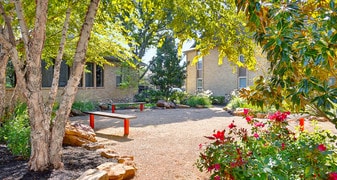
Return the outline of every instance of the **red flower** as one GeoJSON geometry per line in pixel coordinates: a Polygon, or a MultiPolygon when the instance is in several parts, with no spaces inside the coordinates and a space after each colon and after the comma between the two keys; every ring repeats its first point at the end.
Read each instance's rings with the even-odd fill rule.
{"type": "Polygon", "coordinates": [[[337,173],[336,172],[332,172],[329,174],[329,178],[327,179],[332,180],[337,180],[337,173]]]}
{"type": "Polygon", "coordinates": [[[324,152],[322,151],[326,151],[326,148],[324,144],[319,144],[321,145],[317,145],[319,146],[317,147],[319,151],[324,152]]]}
{"type": "Polygon", "coordinates": [[[220,180],[221,179],[220,176],[218,176],[218,175],[214,177],[214,180],[220,180]]]}
{"type": "Polygon", "coordinates": [[[199,149],[202,149],[202,146],[204,145],[200,144],[199,145],[199,149]]]}
{"type": "Polygon", "coordinates": [[[221,168],[220,164],[214,164],[214,169],[218,171],[219,169],[220,171],[220,166],[221,168]]]}
{"type": "Polygon", "coordinates": [[[232,122],[228,127],[231,129],[237,126],[232,122]]]}
{"type": "Polygon", "coordinates": [[[251,117],[253,116],[246,116],[246,120],[249,124],[251,122],[253,118],[251,117]]]}
{"type": "Polygon", "coordinates": [[[255,132],[253,136],[256,138],[259,138],[259,135],[256,133],[255,132]]]}
{"type": "Polygon", "coordinates": [[[218,140],[219,140],[223,141],[224,139],[224,131],[217,131],[217,133],[212,135],[217,139],[218,140]]]}
{"type": "Polygon", "coordinates": [[[261,122],[257,122],[253,125],[256,127],[264,127],[265,125],[265,124],[261,122]]]}
{"type": "Polygon", "coordinates": [[[280,122],[281,122],[285,121],[287,117],[290,113],[291,112],[286,112],[282,113],[279,111],[278,111],[273,114],[269,116],[270,121],[271,120],[274,120],[280,122]]]}
{"type": "Polygon", "coordinates": [[[244,114],[247,116],[249,112],[249,109],[245,108],[244,109],[244,114]]]}
{"type": "Polygon", "coordinates": [[[281,145],[281,149],[284,150],[285,148],[285,143],[282,143],[281,145]]]}

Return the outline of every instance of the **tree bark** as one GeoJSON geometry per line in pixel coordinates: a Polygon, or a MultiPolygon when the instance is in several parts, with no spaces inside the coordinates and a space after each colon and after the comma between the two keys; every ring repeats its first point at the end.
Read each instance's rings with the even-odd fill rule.
{"type": "Polygon", "coordinates": [[[56,114],[52,128],[51,142],[49,152],[50,150],[50,161],[55,169],[62,168],[63,166],[61,159],[62,153],[62,143],[64,135],[66,122],[69,116],[71,109],[72,104],[75,98],[78,88],[79,83],[84,70],[85,61],[85,57],[87,49],[91,31],[94,24],[94,18],[95,18],[100,0],[91,0],[81,31],[79,42],[78,42],[74,58],[74,62],[72,66],[72,70],[70,78],[67,85],[64,90],[62,98],[59,109],[56,114]]]}
{"type": "Polygon", "coordinates": [[[6,69],[9,57],[7,53],[6,53],[4,49],[1,49],[0,56],[0,122],[2,122],[2,117],[4,116],[4,112],[6,103],[5,104],[6,92],[6,69]]]}
{"type": "Polygon", "coordinates": [[[16,0],[15,3],[16,10],[19,21],[22,36],[24,44],[26,59],[25,80],[27,85],[26,94],[28,111],[30,119],[31,131],[31,156],[28,165],[30,170],[37,171],[42,171],[48,169],[50,164],[49,161],[49,152],[48,152],[50,141],[50,116],[46,116],[41,88],[41,56],[46,34],[47,11],[48,7],[48,0],[36,0],[36,15],[34,27],[31,36],[33,38],[29,38],[26,24],[24,20],[24,15],[22,6],[20,1],[16,0]]]}

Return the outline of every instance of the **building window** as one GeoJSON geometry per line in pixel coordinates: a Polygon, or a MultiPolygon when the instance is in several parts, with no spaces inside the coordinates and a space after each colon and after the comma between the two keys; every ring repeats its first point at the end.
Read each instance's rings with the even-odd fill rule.
{"type": "MultiPolygon", "coordinates": [[[[199,92],[203,90],[203,59],[201,56],[198,60],[197,67],[197,91],[199,92]]],[[[198,54],[200,54],[199,52],[198,54]]]]}
{"type": "MultiPolygon", "coordinates": [[[[247,69],[243,67],[239,67],[238,70],[238,87],[239,89],[244,88],[248,87],[247,86],[247,69]]],[[[240,62],[244,63],[245,62],[244,57],[245,56],[240,55],[240,60],[239,58],[240,62]]]]}
{"type": "Polygon", "coordinates": [[[86,65],[85,82],[85,87],[104,87],[104,72],[103,67],[97,65],[93,63],[87,63],[86,65]]]}
{"type": "Polygon", "coordinates": [[[203,90],[203,81],[200,77],[198,80],[197,78],[197,91],[199,92],[203,90]]]}
{"type": "Polygon", "coordinates": [[[87,63],[86,66],[85,81],[85,87],[94,87],[94,64],[92,63],[87,63]]]}
{"type": "MultiPolygon", "coordinates": [[[[44,61],[41,62],[42,83],[42,87],[51,87],[53,79],[54,73],[54,66],[49,66],[47,69],[47,63],[44,61]]],[[[65,87],[69,78],[70,74],[70,69],[68,65],[67,65],[65,61],[62,61],[61,64],[60,68],[59,83],[59,87],[65,87]]]]}
{"type": "Polygon", "coordinates": [[[104,87],[104,80],[103,82],[104,78],[104,74],[103,67],[99,66],[96,66],[96,87],[104,87]]]}
{"type": "Polygon", "coordinates": [[[116,87],[120,87],[122,85],[123,81],[123,76],[124,78],[123,73],[125,73],[125,69],[122,65],[122,68],[121,66],[119,72],[117,72],[116,79],[116,87]]]}

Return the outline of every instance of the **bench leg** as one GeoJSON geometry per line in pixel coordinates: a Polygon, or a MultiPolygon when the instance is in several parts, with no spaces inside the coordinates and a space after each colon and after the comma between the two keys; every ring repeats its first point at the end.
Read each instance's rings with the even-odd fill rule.
{"type": "Polygon", "coordinates": [[[89,115],[90,119],[90,125],[93,130],[94,128],[94,114],[91,114],[89,115]]]}
{"type": "Polygon", "coordinates": [[[111,107],[112,113],[115,113],[115,105],[112,105],[111,107]]]}
{"type": "Polygon", "coordinates": [[[129,134],[129,119],[124,119],[124,136],[128,136],[129,134]]]}
{"type": "Polygon", "coordinates": [[[144,107],[144,104],[142,102],[140,105],[140,111],[143,111],[144,107]]]}

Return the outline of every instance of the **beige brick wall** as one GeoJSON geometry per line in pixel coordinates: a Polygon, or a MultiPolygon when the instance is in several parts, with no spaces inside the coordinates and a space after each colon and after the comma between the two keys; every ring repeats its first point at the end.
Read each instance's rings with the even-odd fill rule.
{"type": "MultiPolygon", "coordinates": [[[[115,101],[122,100],[133,100],[134,95],[138,93],[138,88],[137,83],[136,81],[136,86],[132,88],[121,88],[116,86],[116,78],[117,72],[120,67],[116,67],[106,66],[104,68],[104,87],[80,87],[78,88],[78,92],[76,95],[75,101],[94,101],[111,100],[111,99],[115,101]]],[[[14,89],[8,88],[6,94],[8,100],[9,100],[12,94],[14,89]]],[[[45,98],[47,98],[50,89],[48,88],[42,88],[43,93],[45,98]]],[[[64,88],[60,87],[58,93],[57,100],[59,101],[61,98],[61,94],[63,89],[64,88]]],[[[138,78],[134,78],[137,82],[138,78]]]]}
{"type": "MultiPolygon", "coordinates": [[[[232,65],[228,62],[226,58],[224,59],[222,64],[220,66],[218,62],[218,57],[219,53],[217,49],[212,49],[209,54],[203,57],[203,90],[211,90],[215,96],[223,96],[227,94],[230,94],[233,90],[238,89],[238,71],[237,67],[232,65]]],[[[257,65],[255,71],[247,71],[247,86],[253,85],[253,81],[256,76],[265,75],[267,74],[267,62],[263,56],[257,54],[256,59],[257,57],[257,65]]],[[[196,65],[192,65],[192,63],[188,63],[187,69],[186,90],[187,92],[192,94],[196,92],[196,65]]],[[[187,62],[192,62],[193,58],[197,55],[197,51],[193,50],[185,51],[187,58],[187,62]]]]}
{"type": "Polygon", "coordinates": [[[187,51],[185,52],[187,63],[187,69],[186,76],[187,74],[186,81],[186,92],[190,94],[194,94],[196,92],[196,88],[197,84],[196,85],[197,72],[196,68],[197,69],[196,65],[192,65],[192,61],[195,56],[197,55],[197,51],[191,50],[193,51],[187,51]]]}

